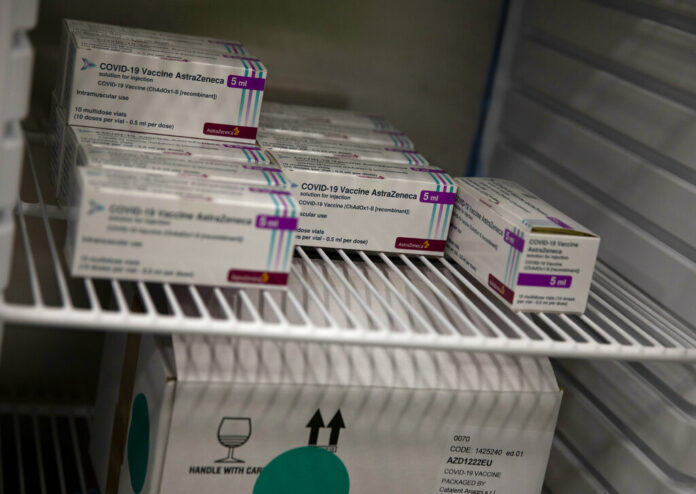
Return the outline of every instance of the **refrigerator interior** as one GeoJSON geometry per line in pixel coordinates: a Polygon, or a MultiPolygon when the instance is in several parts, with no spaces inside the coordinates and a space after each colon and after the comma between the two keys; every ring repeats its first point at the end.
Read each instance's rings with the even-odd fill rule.
{"type": "MultiPolygon", "coordinates": [[[[93,411],[104,330],[170,333],[206,331],[226,335],[350,343],[551,355],[564,396],[546,478],[546,492],[692,492],[696,487],[696,366],[696,309],[693,302],[696,285],[696,185],[694,142],[696,115],[696,6],[679,0],[591,0],[400,3],[253,2],[240,11],[226,2],[166,2],[62,2],[40,1],[36,26],[29,34],[35,57],[27,116],[23,123],[27,152],[21,176],[21,202],[15,215],[9,283],[0,304],[0,324],[6,320],[0,347],[0,462],[6,492],[89,491],[95,487],[86,452],[87,422],[93,411]],[[75,280],[66,275],[62,252],[65,225],[59,210],[37,191],[47,190],[45,132],[56,70],[60,20],[65,17],[243,40],[269,66],[268,100],[362,110],[384,115],[417,142],[423,155],[455,176],[474,173],[516,180],[602,237],[589,309],[584,317],[512,314],[450,262],[298,249],[296,280],[287,298],[253,289],[231,293],[197,287],[75,280]]],[[[13,47],[27,47],[22,31],[31,27],[31,11],[18,25],[13,47]]],[[[30,11],[32,2],[3,1],[3,9],[22,4],[30,11]]],[[[19,131],[9,124],[3,136],[8,143],[19,131]]]]}

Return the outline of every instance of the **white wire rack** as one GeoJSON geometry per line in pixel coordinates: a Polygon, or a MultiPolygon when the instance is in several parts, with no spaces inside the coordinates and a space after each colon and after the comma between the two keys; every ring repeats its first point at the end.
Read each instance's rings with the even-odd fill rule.
{"type": "Polygon", "coordinates": [[[0,320],[14,323],[99,330],[215,334],[294,340],[590,358],[696,361],[696,330],[667,312],[601,262],[597,265],[587,310],[584,315],[530,314],[512,312],[449,259],[301,248],[297,248],[287,291],[240,289],[72,278],[67,272],[60,247],[65,233],[64,213],[56,207],[44,203],[38,185],[43,179],[45,148],[34,138],[27,155],[36,192],[34,201],[18,203],[14,269],[8,286],[0,299],[0,320]]]}
{"type": "Polygon", "coordinates": [[[95,494],[99,491],[87,457],[87,418],[83,410],[67,408],[63,409],[40,407],[0,407],[0,492],[23,494],[35,493],[46,494],[50,493],[71,494],[75,493],[88,494],[95,494]]]}

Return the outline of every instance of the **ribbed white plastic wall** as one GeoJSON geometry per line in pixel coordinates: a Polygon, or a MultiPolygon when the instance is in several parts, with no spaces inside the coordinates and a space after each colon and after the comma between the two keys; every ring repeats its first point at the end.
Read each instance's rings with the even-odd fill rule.
{"type": "Polygon", "coordinates": [[[600,257],[691,325],[696,322],[696,3],[676,0],[532,1],[512,1],[491,110],[486,126],[482,156],[484,174],[519,181],[602,236],[600,257]]]}

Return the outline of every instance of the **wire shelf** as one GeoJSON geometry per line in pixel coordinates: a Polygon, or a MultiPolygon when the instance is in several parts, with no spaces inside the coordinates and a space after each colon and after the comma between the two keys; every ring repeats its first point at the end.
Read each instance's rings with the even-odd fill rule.
{"type": "Polygon", "coordinates": [[[9,493],[67,493],[98,494],[96,480],[88,459],[88,432],[87,417],[83,410],[67,408],[0,406],[0,492],[9,493]]]}
{"type": "Polygon", "coordinates": [[[36,191],[36,200],[20,202],[16,208],[15,262],[9,285],[0,298],[0,320],[13,323],[98,330],[135,331],[154,333],[194,333],[309,341],[602,359],[696,361],[696,331],[635,288],[602,262],[597,264],[587,310],[584,315],[514,313],[449,259],[297,247],[287,291],[224,288],[69,277],[60,248],[65,234],[65,212],[43,201],[39,185],[45,178],[45,147],[35,135],[28,147],[28,161],[36,191]]]}

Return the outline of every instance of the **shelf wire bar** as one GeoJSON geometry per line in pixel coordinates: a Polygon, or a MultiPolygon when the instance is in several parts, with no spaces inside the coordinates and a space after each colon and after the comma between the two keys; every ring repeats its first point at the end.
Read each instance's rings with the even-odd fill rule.
{"type": "MultiPolygon", "coordinates": [[[[41,439],[38,424],[38,419],[36,414],[32,414],[31,419],[35,445],[37,466],[39,473],[39,478],[41,494],[47,494],[47,490],[45,474],[43,462],[43,453],[41,439]]],[[[1,474],[0,478],[2,478],[1,474]]]]}
{"type": "Polygon", "coordinates": [[[61,494],[67,494],[66,485],[65,473],[60,444],[60,441],[57,429],[55,415],[51,414],[50,418],[51,432],[53,441],[54,451],[59,479],[59,485],[61,489],[61,494]]]}
{"type": "Polygon", "coordinates": [[[20,494],[26,494],[25,475],[24,463],[20,430],[19,419],[19,415],[15,412],[12,417],[15,441],[15,448],[18,471],[20,494]]]}

